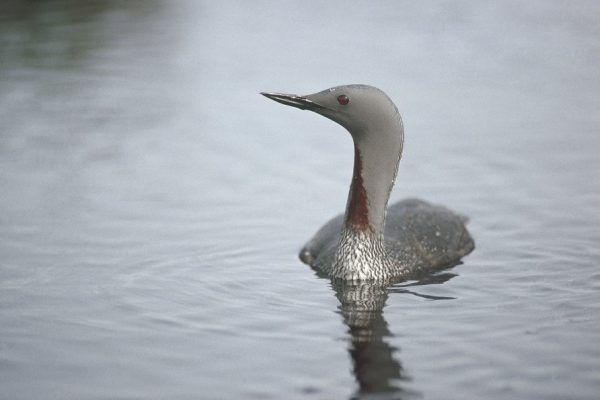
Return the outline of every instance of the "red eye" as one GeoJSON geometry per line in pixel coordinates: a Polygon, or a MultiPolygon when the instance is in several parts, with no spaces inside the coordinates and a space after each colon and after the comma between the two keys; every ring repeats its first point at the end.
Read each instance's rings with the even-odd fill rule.
{"type": "Polygon", "coordinates": [[[338,96],[337,99],[338,103],[341,105],[346,105],[348,104],[350,100],[348,96],[341,94],[343,95],[338,96]]]}

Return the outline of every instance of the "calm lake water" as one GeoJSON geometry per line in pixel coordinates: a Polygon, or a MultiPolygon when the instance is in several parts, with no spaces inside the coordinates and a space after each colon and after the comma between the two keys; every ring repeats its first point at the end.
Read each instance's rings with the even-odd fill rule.
{"type": "Polygon", "coordinates": [[[13,1],[4,1],[0,16],[0,399],[396,399],[598,399],[600,385],[600,3],[594,1],[414,2],[330,2],[310,5],[300,2],[110,1],[13,1]],[[456,268],[388,288],[368,286],[336,287],[297,260],[298,249],[327,220],[344,209],[353,160],[351,138],[337,125],[319,116],[276,104],[257,94],[261,91],[309,93],[348,82],[378,85],[394,99],[405,119],[406,146],[392,200],[415,196],[446,205],[470,217],[477,249],[456,268]]]}

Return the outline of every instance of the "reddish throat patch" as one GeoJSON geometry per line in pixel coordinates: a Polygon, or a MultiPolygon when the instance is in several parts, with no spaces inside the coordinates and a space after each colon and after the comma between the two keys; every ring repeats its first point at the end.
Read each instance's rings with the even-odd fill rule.
{"type": "Polygon", "coordinates": [[[362,161],[360,151],[355,147],[355,155],[353,176],[350,190],[350,194],[347,208],[345,224],[347,228],[352,228],[365,231],[369,228],[368,210],[367,201],[367,194],[363,184],[362,171],[362,161]]]}

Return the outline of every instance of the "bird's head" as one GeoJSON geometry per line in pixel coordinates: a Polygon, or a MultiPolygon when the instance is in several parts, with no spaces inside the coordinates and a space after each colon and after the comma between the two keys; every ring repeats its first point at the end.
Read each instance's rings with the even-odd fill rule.
{"type": "Polygon", "coordinates": [[[344,85],[334,87],[312,94],[303,96],[287,94],[263,92],[264,96],[283,104],[302,109],[310,110],[334,121],[346,128],[356,140],[364,139],[366,135],[374,136],[383,134],[402,135],[402,124],[399,112],[394,104],[384,92],[374,87],[366,85],[344,85]]]}

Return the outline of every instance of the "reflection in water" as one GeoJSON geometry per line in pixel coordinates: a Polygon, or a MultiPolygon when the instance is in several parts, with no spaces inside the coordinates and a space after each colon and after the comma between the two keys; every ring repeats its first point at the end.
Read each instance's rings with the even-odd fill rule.
{"type": "Polygon", "coordinates": [[[457,275],[450,273],[442,273],[426,277],[416,282],[403,285],[390,286],[389,282],[376,283],[372,282],[350,282],[338,280],[332,280],[332,286],[340,303],[340,311],[349,330],[351,343],[349,351],[353,364],[353,372],[359,387],[352,399],[378,398],[380,394],[387,399],[401,399],[414,397],[419,394],[402,387],[402,383],[411,380],[403,369],[401,363],[396,357],[397,349],[390,344],[387,338],[392,336],[387,323],[383,315],[383,309],[389,293],[407,293],[433,300],[442,300],[451,298],[425,295],[406,289],[408,287],[436,283],[442,283],[457,275]]]}

